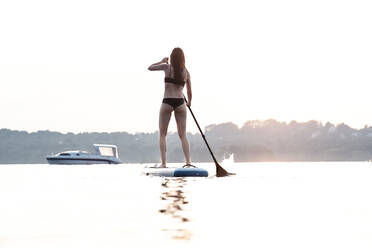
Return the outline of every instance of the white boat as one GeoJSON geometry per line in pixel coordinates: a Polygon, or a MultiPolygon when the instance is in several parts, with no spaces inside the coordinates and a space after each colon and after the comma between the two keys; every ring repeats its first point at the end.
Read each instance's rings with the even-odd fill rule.
{"type": "Polygon", "coordinates": [[[63,152],[53,155],[47,156],[46,158],[49,164],[117,164],[122,163],[118,157],[118,153],[117,146],[113,145],[99,144],[93,144],[96,154],[89,153],[85,151],[67,151],[63,152]]]}

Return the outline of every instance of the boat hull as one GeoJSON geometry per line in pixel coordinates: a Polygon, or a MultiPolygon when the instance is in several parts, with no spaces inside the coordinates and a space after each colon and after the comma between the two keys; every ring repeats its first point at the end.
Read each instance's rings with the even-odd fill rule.
{"type": "Polygon", "coordinates": [[[107,159],[95,159],[77,158],[47,158],[48,163],[51,164],[59,164],[76,165],[80,165],[99,164],[119,164],[119,162],[113,160],[107,159]]]}

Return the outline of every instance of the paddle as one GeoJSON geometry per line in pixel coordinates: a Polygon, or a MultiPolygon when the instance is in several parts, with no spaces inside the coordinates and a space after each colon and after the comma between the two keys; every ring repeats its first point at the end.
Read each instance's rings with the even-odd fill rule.
{"type": "Polygon", "coordinates": [[[187,106],[198,128],[200,132],[202,137],[205,142],[210,153],[212,157],[216,167],[216,176],[218,177],[222,177],[231,175],[235,175],[232,173],[230,173],[226,171],[223,167],[219,165],[204,135],[200,127],[192,110],[190,106],[188,105],[187,105],[187,101],[185,97],[184,95],[184,98],[187,106]]]}

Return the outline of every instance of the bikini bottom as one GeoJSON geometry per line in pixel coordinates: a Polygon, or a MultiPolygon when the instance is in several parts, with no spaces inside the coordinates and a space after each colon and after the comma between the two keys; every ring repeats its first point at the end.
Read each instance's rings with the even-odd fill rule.
{"type": "Polygon", "coordinates": [[[163,101],[162,102],[171,106],[174,110],[178,107],[184,103],[184,98],[163,98],[163,101]]]}

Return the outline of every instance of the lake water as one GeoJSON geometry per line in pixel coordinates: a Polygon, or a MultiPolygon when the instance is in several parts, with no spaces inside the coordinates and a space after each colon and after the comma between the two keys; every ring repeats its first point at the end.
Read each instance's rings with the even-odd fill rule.
{"type": "MultiPolygon", "coordinates": [[[[76,166],[48,165],[0,165],[0,248],[16,247],[64,247],[199,247],[203,245],[221,247],[318,247],[372,247],[372,162],[356,163],[352,162],[334,163],[234,163],[224,162],[222,167],[238,175],[224,178],[170,178],[150,177],[141,175],[141,169],[145,166],[140,164],[76,166]]],[[[214,164],[198,164],[213,173],[214,164]]]]}

